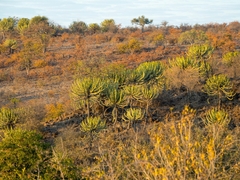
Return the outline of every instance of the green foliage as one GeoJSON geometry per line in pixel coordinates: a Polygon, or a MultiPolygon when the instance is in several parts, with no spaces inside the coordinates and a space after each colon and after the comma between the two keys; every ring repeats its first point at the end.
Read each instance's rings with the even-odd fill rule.
{"type": "Polygon", "coordinates": [[[80,180],[81,178],[80,170],[76,168],[76,166],[72,160],[68,157],[68,154],[64,148],[63,146],[61,150],[60,150],[56,148],[52,148],[52,157],[50,158],[49,165],[46,171],[47,171],[44,175],[43,179],[61,179],[73,179],[80,180]]]}
{"type": "Polygon", "coordinates": [[[37,15],[39,16],[33,16],[35,17],[31,18],[29,24],[32,25],[38,25],[40,23],[48,23],[48,18],[45,16],[41,16],[37,15]]]}
{"type": "Polygon", "coordinates": [[[211,66],[208,62],[204,61],[200,61],[199,64],[199,69],[200,75],[205,77],[209,77],[209,75],[212,71],[212,67],[211,66]]]}
{"type": "Polygon", "coordinates": [[[134,39],[129,40],[127,43],[123,43],[119,44],[118,45],[117,47],[119,52],[121,53],[125,53],[127,52],[133,54],[133,53],[138,51],[141,50],[141,42],[139,40],[132,38],[134,39]]]}
{"type": "Polygon", "coordinates": [[[211,68],[210,64],[208,62],[201,60],[203,61],[200,61],[194,58],[190,57],[185,57],[181,56],[183,57],[177,57],[174,59],[169,61],[169,64],[170,68],[178,67],[180,70],[189,71],[190,69],[198,71],[200,76],[207,76],[212,69],[211,68]]]}
{"type": "Polygon", "coordinates": [[[128,52],[128,44],[124,43],[121,43],[117,45],[118,52],[120,53],[124,53],[128,52]]]}
{"type": "Polygon", "coordinates": [[[15,109],[17,105],[20,101],[20,99],[16,98],[12,98],[11,97],[10,101],[13,105],[15,109]]]}
{"type": "Polygon", "coordinates": [[[94,34],[99,31],[100,31],[101,28],[100,27],[97,23],[90,23],[88,26],[88,30],[92,33],[94,34]]]}
{"type": "Polygon", "coordinates": [[[178,67],[183,70],[188,68],[190,67],[194,68],[198,68],[199,67],[199,63],[195,60],[188,57],[183,57],[183,56],[181,57],[177,57],[174,59],[170,61],[169,62],[170,67],[178,67]]]}
{"type": "Polygon", "coordinates": [[[125,67],[117,65],[117,66],[108,67],[105,71],[106,71],[106,76],[104,76],[112,82],[117,84],[121,87],[125,85],[126,84],[126,80],[129,73],[127,69],[125,67]]]}
{"type": "Polygon", "coordinates": [[[188,48],[187,55],[188,57],[194,59],[198,60],[207,59],[210,57],[213,52],[214,49],[209,45],[208,44],[204,44],[202,45],[193,45],[188,48]]]}
{"type": "Polygon", "coordinates": [[[28,41],[26,42],[25,42],[21,51],[19,54],[20,67],[18,68],[21,70],[26,70],[27,75],[28,75],[31,68],[32,68],[34,58],[35,59],[41,57],[41,55],[42,45],[38,43],[32,41],[28,41]]]}
{"type": "Polygon", "coordinates": [[[141,98],[144,100],[148,100],[147,101],[155,99],[159,96],[160,91],[157,86],[142,86],[141,90],[142,96],[141,98]]]}
{"type": "Polygon", "coordinates": [[[0,30],[4,31],[13,30],[14,26],[14,19],[12,18],[2,18],[4,19],[0,20],[0,30]]]}
{"type": "Polygon", "coordinates": [[[41,135],[33,131],[28,131],[17,129],[15,130],[10,130],[5,132],[3,138],[0,143],[0,167],[1,171],[0,175],[0,179],[7,179],[11,180],[24,179],[37,179],[41,175],[44,170],[42,167],[42,164],[44,160],[44,151],[46,147],[45,143],[43,143],[41,135]]]}
{"type": "Polygon", "coordinates": [[[142,63],[136,68],[136,72],[138,76],[138,83],[154,83],[161,79],[163,72],[164,69],[160,61],[154,61],[150,62],[146,62],[142,63]]]}
{"type": "Polygon", "coordinates": [[[0,44],[0,54],[4,53],[5,51],[6,53],[7,48],[2,44],[0,44]]]}
{"type": "Polygon", "coordinates": [[[51,120],[52,120],[59,117],[60,116],[64,113],[63,105],[59,103],[55,104],[47,104],[45,107],[46,111],[47,111],[45,119],[46,121],[51,120]]]}
{"type": "Polygon", "coordinates": [[[206,115],[203,119],[203,120],[206,125],[212,125],[216,124],[226,126],[229,124],[230,120],[229,113],[228,115],[227,111],[223,110],[219,110],[215,108],[212,109],[208,111],[207,111],[206,115]]]}
{"type": "Polygon", "coordinates": [[[231,83],[230,79],[225,75],[223,74],[219,74],[221,75],[215,75],[207,79],[206,83],[204,86],[204,92],[205,92],[210,96],[218,96],[219,103],[219,107],[220,109],[221,98],[224,96],[228,98],[230,100],[232,100],[235,95],[234,87],[233,83],[231,83]]]}
{"type": "Polygon", "coordinates": [[[104,84],[102,80],[98,78],[85,78],[81,80],[79,79],[78,79],[74,81],[71,87],[71,95],[70,93],[71,98],[76,106],[77,106],[77,108],[84,106],[87,114],[89,118],[90,112],[90,105],[93,103],[98,101],[100,96],[100,95],[104,89],[104,84]]]}
{"type": "Polygon", "coordinates": [[[124,86],[124,90],[123,88],[126,97],[128,100],[130,107],[134,106],[133,105],[133,103],[135,100],[139,100],[141,97],[141,89],[139,85],[129,84],[131,85],[124,86]]]}
{"type": "Polygon", "coordinates": [[[136,39],[131,39],[130,41],[129,39],[128,46],[129,51],[130,49],[131,54],[133,54],[135,52],[140,50],[141,49],[141,45],[140,41],[139,41],[136,39]]]}
{"type": "Polygon", "coordinates": [[[106,122],[102,120],[99,116],[95,116],[97,117],[88,117],[84,120],[81,122],[80,126],[82,131],[88,133],[88,132],[91,133],[96,133],[105,128],[106,124],[106,122]]]}
{"type": "Polygon", "coordinates": [[[151,105],[153,100],[157,98],[159,96],[160,92],[159,88],[156,86],[142,86],[141,89],[141,94],[142,96],[140,97],[140,101],[144,102],[146,106],[146,114],[149,118],[150,117],[150,113],[149,111],[150,105],[151,105]]]}
{"type": "Polygon", "coordinates": [[[135,24],[141,26],[142,30],[143,33],[144,30],[144,26],[148,24],[150,24],[154,21],[152,20],[147,19],[149,18],[145,18],[145,16],[141,15],[143,16],[140,16],[137,18],[132,19],[131,22],[133,24],[135,24]]]}
{"type": "Polygon", "coordinates": [[[21,34],[27,29],[28,29],[30,21],[28,18],[22,18],[18,21],[17,28],[17,29],[20,33],[21,34]]]}
{"type": "Polygon", "coordinates": [[[106,99],[104,100],[104,104],[105,106],[113,108],[112,112],[113,120],[114,124],[117,120],[118,116],[118,108],[121,108],[127,106],[128,103],[125,95],[124,91],[119,89],[118,86],[118,85],[113,84],[109,84],[106,90],[106,99]]]}
{"type": "Polygon", "coordinates": [[[153,35],[152,42],[157,46],[158,46],[162,44],[164,40],[164,38],[163,34],[158,34],[154,36],[153,35]]]}
{"type": "Polygon", "coordinates": [[[125,113],[124,113],[122,118],[124,119],[122,120],[129,122],[129,125],[135,122],[135,121],[139,121],[143,120],[144,116],[144,111],[142,109],[136,108],[130,108],[128,109],[127,109],[125,113]]]}
{"type": "Polygon", "coordinates": [[[182,44],[194,44],[194,43],[198,44],[205,43],[206,39],[207,41],[207,37],[206,35],[203,31],[199,30],[198,30],[193,29],[182,33],[181,34],[178,40],[179,43],[182,44]]]}
{"type": "Polygon", "coordinates": [[[69,27],[69,28],[71,31],[71,32],[75,33],[79,33],[84,34],[87,30],[88,28],[86,23],[82,21],[73,21],[72,25],[71,23],[69,27]]]}
{"type": "Polygon", "coordinates": [[[234,63],[239,61],[240,57],[240,52],[239,51],[235,51],[233,52],[228,52],[224,54],[222,60],[223,58],[223,62],[229,66],[232,66],[234,63]]]}
{"type": "Polygon", "coordinates": [[[16,23],[16,19],[10,17],[8,18],[4,18],[1,20],[0,21],[0,31],[6,32],[14,29],[16,23]]]}
{"type": "Polygon", "coordinates": [[[7,48],[9,48],[9,53],[12,54],[17,47],[17,41],[14,39],[6,39],[4,43],[2,44],[7,48]]]}
{"type": "Polygon", "coordinates": [[[223,63],[230,67],[233,67],[234,78],[237,77],[237,68],[239,67],[240,61],[240,53],[239,51],[236,51],[232,52],[228,52],[223,55],[222,59],[223,63]]]}
{"type": "Polygon", "coordinates": [[[18,115],[16,114],[14,110],[7,108],[1,108],[0,111],[0,129],[13,129],[15,125],[19,119],[18,115]]]}
{"type": "Polygon", "coordinates": [[[100,25],[102,32],[103,32],[114,31],[112,32],[116,31],[117,28],[114,20],[112,19],[106,19],[100,23],[100,25]]]}

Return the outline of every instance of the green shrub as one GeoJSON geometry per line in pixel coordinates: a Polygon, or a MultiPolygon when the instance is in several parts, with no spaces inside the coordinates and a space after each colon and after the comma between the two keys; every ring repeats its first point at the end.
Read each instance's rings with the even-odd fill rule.
{"type": "Polygon", "coordinates": [[[13,129],[19,118],[17,114],[16,114],[14,110],[7,108],[1,108],[0,111],[0,129],[13,129]]]}
{"type": "Polygon", "coordinates": [[[204,92],[205,92],[210,96],[217,96],[218,98],[218,106],[220,109],[221,100],[224,96],[230,100],[232,100],[235,95],[235,92],[233,82],[232,84],[230,80],[226,75],[222,74],[219,74],[221,75],[215,75],[207,79],[206,83],[204,86],[204,92]]]}
{"type": "Polygon", "coordinates": [[[24,179],[35,179],[39,178],[42,174],[44,170],[42,166],[44,161],[44,152],[46,148],[46,144],[44,143],[41,135],[33,131],[27,131],[19,129],[14,130],[10,130],[5,132],[3,138],[0,143],[0,167],[1,171],[0,175],[0,179],[7,179],[11,180],[24,179]]]}
{"type": "Polygon", "coordinates": [[[144,116],[144,111],[142,109],[136,108],[131,108],[127,109],[125,113],[123,115],[123,120],[128,122],[129,124],[129,128],[130,126],[131,125],[137,121],[139,121],[143,120],[144,116]]]}
{"type": "Polygon", "coordinates": [[[46,111],[47,111],[45,119],[46,121],[51,120],[52,120],[59,117],[60,116],[64,113],[63,105],[59,103],[55,104],[47,104],[45,107],[46,111]]]}
{"type": "Polygon", "coordinates": [[[187,52],[187,56],[193,59],[200,60],[204,59],[208,59],[211,55],[212,54],[214,49],[210,46],[208,44],[205,44],[201,45],[193,45],[189,47],[187,52]]]}
{"type": "Polygon", "coordinates": [[[106,125],[106,122],[101,120],[102,119],[98,116],[96,117],[88,117],[83,121],[81,122],[80,127],[81,125],[81,130],[84,132],[95,133],[102,129],[104,129],[106,125]]]}
{"type": "Polygon", "coordinates": [[[157,34],[159,35],[155,35],[152,40],[155,45],[158,46],[162,44],[163,44],[164,38],[163,34],[157,34]]]}
{"type": "Polygon", "coordinates": [[[121,53],[125,53],[127,52],[132,54],[137,51],[141,50],[141,42],[136,39],[132,39],[130,40],[126,43],[122,43],[117,46],[118,51],[121,53]]]}
{"type": "Polygon", "coordinates": [[[85,110],[89,118],[90,114],[90,109],[92,104],[99,101],[100,94],[101,94],[104,89],[104,84],[102,80],[98,78],[86,78],[82,79],[78,79],[74,81],[71,87],[71,91],[70,96],[74,103],[77,108],[83,107],[85,110]]]}
{"type": "Polygon", "coordinates": [[[228,113],[224,110],[219,110],[215,108],[212,109],[208,111],[207,111],[206,115],[203,119],[205,124],[208,125],[216,124],[220,125],[227,126],[230,121],[230,118],[228,113]]]}

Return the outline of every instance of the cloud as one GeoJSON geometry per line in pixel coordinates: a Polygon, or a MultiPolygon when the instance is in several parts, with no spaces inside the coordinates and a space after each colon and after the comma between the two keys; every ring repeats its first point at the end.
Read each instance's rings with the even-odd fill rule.
{"type": "Polygon", "coordinates": [[[131,26],[131,19],[135,18],[142,15],[150,19],[153,19],[153,24],[160,24],[164,19],[170,23],[168,24],[179,25],[185,23],[194,24],[198,23],[202,24],[212,22],[228,22],[238,20],[240,16],[240,1],[236,0],[231,0],[219,2],[219,0],[204,0],[200,1],[190,0],[148,0],[134,0],[130,1],[124,0],[117,1],[109,0],[37,0],[1,0],[0,5],[1,10],[0,13],[0,18],[12,16],[32,18],[33,16],[40,15],[46,16],[53,21],[62,25],[67,26],[72,22],[78,20],[84,21],[88,24],[94,22],[99,23],[106,19],[114,19],[116,23],[121,24],[124,26],[131,26]]]}

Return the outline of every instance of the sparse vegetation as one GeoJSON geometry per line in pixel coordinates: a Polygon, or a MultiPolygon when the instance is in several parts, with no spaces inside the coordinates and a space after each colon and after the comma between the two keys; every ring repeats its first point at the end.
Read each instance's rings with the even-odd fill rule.
{"type": "Polygon", "coordinates": [[[239,96],[240,92],[239,66],[240,22],[218,24],[172,26],[164,21],[161,26],[149,25],[154,21],[141,16],[130,21],[139,26],[122,28],[112,19],[105,19],[100,24],[94,23],[87,24],[83,21],[74,21],[67,29],[50,22],[46,16],[36,16],[30,19],[12,17],[0,19],[0,148],[0,179],[70,179],[74,180],[87,179],[220,179],[240,179],[240,112],[239,96]]]}

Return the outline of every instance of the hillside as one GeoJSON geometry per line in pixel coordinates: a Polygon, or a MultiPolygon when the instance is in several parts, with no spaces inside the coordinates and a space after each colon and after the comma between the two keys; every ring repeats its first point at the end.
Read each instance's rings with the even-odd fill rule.
{"type": "Polygon", "coordinates": [[[122,28],[114,24],[107,29],[100,27],[94,30],[89,27],[83,31],[75,31],[54,26],[44,20],[31,24],[21,32],[17,26],[2,33],[0,44],[0,125],[1,130],[0,151],[0,168],[2,172],[1,179],[15,179],[119,179],[238,179],[240,172],[239,154],[240,100],[240,22],[189,26],[185,25],[178,27],[168,25],[157,27],[150,25],[142,29],[134,27],[122,28]],[[26,138],[30,141],[21,141],[26,138]],[[28,153],[34,156],[28,157],[28,153]],[[18,160],[16,164],[14,157],[18,160]]]}

